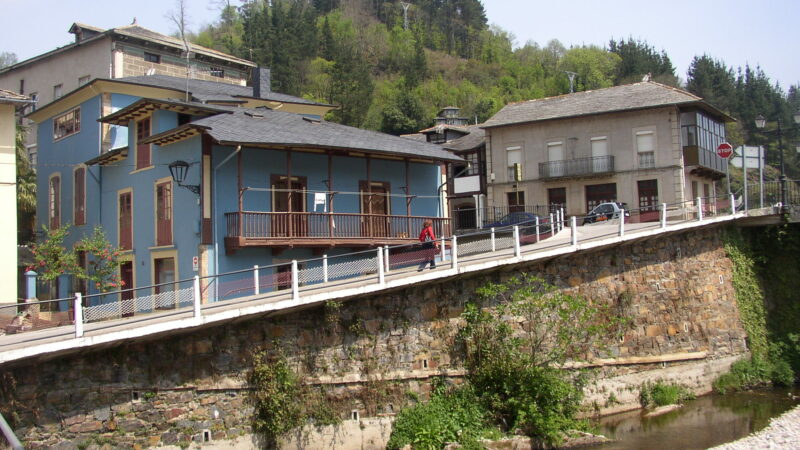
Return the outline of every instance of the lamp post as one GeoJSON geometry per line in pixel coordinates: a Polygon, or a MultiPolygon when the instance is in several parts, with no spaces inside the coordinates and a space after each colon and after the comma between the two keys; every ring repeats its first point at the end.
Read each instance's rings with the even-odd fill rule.
{"type": "Polygon", "coordinates": [[[189,190],[198,195],[200,194],[200,185],[190,185],[182,184],[185,180],[188,170],[190,164],[185,161],[181,160],[177,160],[169,164],[168,167],[170,171],[172,177],[178,186],[183,187],[189,190]]]}
{"type": "MultiPolygon", "coordinates": [[[[780,173],[779,180],[781,192],[781,198],[782,210],[786,211],[787,206],[788,196],[785,169],[783,144],[782,143],[782,129],[780,116],[776,120],[777,125],[778,149],[780,157],[779,161],[780,167],[780,173]]],[[[763,115],[759,114],[755,119],[756,128],[763,129],[766,127],[766,120],[763,115]]],[[[793,120],[795,124],[800,124],[800,110],[793,113],[793,120]]]]}

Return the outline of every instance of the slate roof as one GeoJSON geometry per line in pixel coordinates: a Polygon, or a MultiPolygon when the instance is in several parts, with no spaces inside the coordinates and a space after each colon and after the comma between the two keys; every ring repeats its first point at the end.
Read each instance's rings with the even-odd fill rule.
{"type": "MultiPolygon", "coordinates": [[[[387,154],[440,161],[462,161],[462,159],[436,145],[382,133],[309,118],[299,114],[270,110],[265,108],[253,109],[236,108],[231,114],[221,114],[196,120],[187,126],[201,129],[219,143],[229,145],[274,146],[305,147],[359,151],[368,153],[387,154]]],[[[179,128],[150,137],[147,141],[157,143],[161,140],[168,142],[170,133],[184,131],[179,128]]]]}
{"type": "MultiPolygon", "coordinates": [[[[202,101],[239,102],[244,98],[257,98],[286,103],[330,106],[302,98],[276,92],[262,93],[261,97],[253,97],[253,86],[244,86],[227,83],[193,79],[189,79],[189,91],[192,96],[202,101]]],[[[149,76],[137,76],[121,78],[114,80],[149,86],[180,90],[186,90],[186,79],[164,75],[151,75],[149,76]]]]}
{"type": "Polygon", "coordinates": [[[13,103],[24,104],[35,103],[28,96],[19,94],[15,92],[7,90],[0,89],[0,103],[13,103]]]}
{"type": "Polygon", "coordinates": [[[475,149],[485,143],[485,131],[478,125],[471,125],[467,127],[461,127],[468,129],[469,134],[442,144],[444,148],[457,152],[475,149]]]}
{"type": "Polygon", "coordinates": [[[488,128],[507,125],[615,112],[631,111],[666,106],[684,106],[695,105],[727,121],[734,120],[696,96],[684,90],[649,81],[557,96],[508,104],[486,122],[482,128],[488,128]]]}

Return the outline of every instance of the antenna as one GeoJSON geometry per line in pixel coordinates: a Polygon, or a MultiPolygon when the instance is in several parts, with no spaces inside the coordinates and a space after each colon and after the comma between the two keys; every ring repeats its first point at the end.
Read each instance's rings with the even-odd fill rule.
{"type": "Polygon", "coordinates": [[[400,2],[404,10],[404,29],[407,30],[408,28],[408,18],[407,14],[408,10],[411,5],[411,3],[404,2],[400,2]]]}
{"type": "Polygon", "coordinates": [[[576,72],[567,71],[563,71],[568,75],[570,83],[570,93],[574,93],[574,79],[577,74],[576,72]]]}

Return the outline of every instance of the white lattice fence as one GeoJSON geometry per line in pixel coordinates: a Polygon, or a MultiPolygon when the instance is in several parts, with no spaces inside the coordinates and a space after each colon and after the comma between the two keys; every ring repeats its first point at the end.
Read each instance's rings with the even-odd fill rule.
{"type": "Polygon", "coordinates": [[[159,309],[174,309],[193,305],[193,289],[189,287],[182,289],[137,297],[127,300],[112,302],[84,308],[84,318],[85,322],[93,322],[152,312],[159,309]]]}

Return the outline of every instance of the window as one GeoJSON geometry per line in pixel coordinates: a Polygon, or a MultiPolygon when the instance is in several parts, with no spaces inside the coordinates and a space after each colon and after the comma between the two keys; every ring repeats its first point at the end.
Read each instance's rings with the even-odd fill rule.
{"type": "Polygon", "coordinates": [[[60,116],[54,118],[53,122],[54,132],[53,130],[54,141],[78,133],[80,130],[80,108],[75,108],[60,116]]]}
{"type": "Polygon", "coordinates": [[[224,69],[223,69],[219,67],[211,67],[210,70],[210,75],[214,77],[224,78],[224,69]]]}
{"type": "Polygon", "coordinates": [[[507,200],[509,208],[509,213],[518,212],[525,212],[525,195],[524,191],[516,191],[514,192],[507,192],[507,200]]]}
{"type": "Polygon", "coordinates": [[[60,175],[55,175],[50,178],[49,184],[48,201],[48,207],[49,229],[56,229],[60,227],[60,175]]]}
{"type": "Polygon", "coordinates": [[[79,77],[78,81],[78,85],[79,87],[84,85],[88,83],[90,80],[90,75],[87,75],[79,77]]]}
{"type": "Polygon", "coordinates": [[[161,62],[161,56],[157,54],[146,52],[144,54],[144,60],[151,63],[160,64],[161,62]]]}
{"type": "Polygon", "coordinates": [[[508,169],[507,176],[507,181],[514,181],[514,164],[522,164],[522,153],[521,146],[513,146],[507,148],[507,165],[508,169]]]}
{"type": "Polygon", "coordinates": [[[147,168],[151,166],[151,146],[148,144],[141,144],[140,141],[150,136],[151,126],[151,121],[149,117],[136,122],[136,170],[147,168]]]}
{"type": "Polygon", "coordinates": [[[20,79],[19,84],[19,94],[24,94],[25,92],[25,81],[24,79],[20,79]]]}
{"type": "Polygon", "coordinates": [[[657,180],[641,180],[637,182],[638,188],[639,204],[639,208],[641,212],[657,210],[658,204],[658,185],[657,180]]]}
{"type": "Polygon", "coordinates": [[[86,167],[79,167],[74,171],[73,214],[73,221],[76,226],[86,224],[85,212],[86,198],[85,180],[86,180],[86,167]]]}
{"type": "Polygon", "coordinates": [[[30,104],[29,108],[29,112],[33,112],[36,111],[36,108],[38,100],[38,93],[34,92],[30,94],[30,97],[33,103],[30,104]]]}
{"type": "Polygon", "coordinates": [[[548,161],[552,164],[549,164],[549,177],[556,177],[565,175],[565,165],[559,162],[564,161],[564,149],[562,141],[557,141],[547,143],[548,161]]]}
{"type": "Polygon", "coordinates": [[[57,99],[63,96],[63,84],[59,84],[54,86],[53,90],[54,94],[54,99],[57,99]]]}
{"type": "Polygon", "coordinates": [[[655,144],[654,133],[651,131],[636,132],[636,144],[638,156],[639,168],[655,168],[655,144]]]}
{"type": "Polygon", "coordinates": [[[119,247],[123,250],[132,250],[132,192],[128,191],[119,194],[118,205],[119,237],[119,247]]]}
{"type": "Polygon", "coordinates": [[[172,198],[171,181],[165,181],[156,184],[156,209],[155,213],[156,217],[156,246],[166,246],[172,244],[172,198]]]}
{"type": "Polygon", "coordinates": [[[166,283],[172,283],[176,280],[175,273],[175,258],[159,258],[154,260],[155,292],[157,294],[165,292],[170,292],[175,290],[174,284],[170,284],[162,285],[166,283]]]}
{"type": "Polygon", "coordinates": [[[610,170],[608,162],[608,141],[606,136],[599,137],[595,137],[590,140],[591,145],[592,165],[592,171],[596,173],[606,172],[610,170]]]}
{"type": "Polygon", "coordinates": [[[585,187],[586,201],[586,211],[588,212],[593,210],[599,204],[607,202],[615,202],[617,195],[616,183],[608,183],[610,184],[588,185],[585,187]]]}
{"type": "Polygon", "coordinates": [[[471,152],[458,155],[465,159],[468,165],[458,164],[453,165],[453,169],[452,176],[457,178],[478,175],[480,174],[479,157],[477,152],[471,152]]]}

